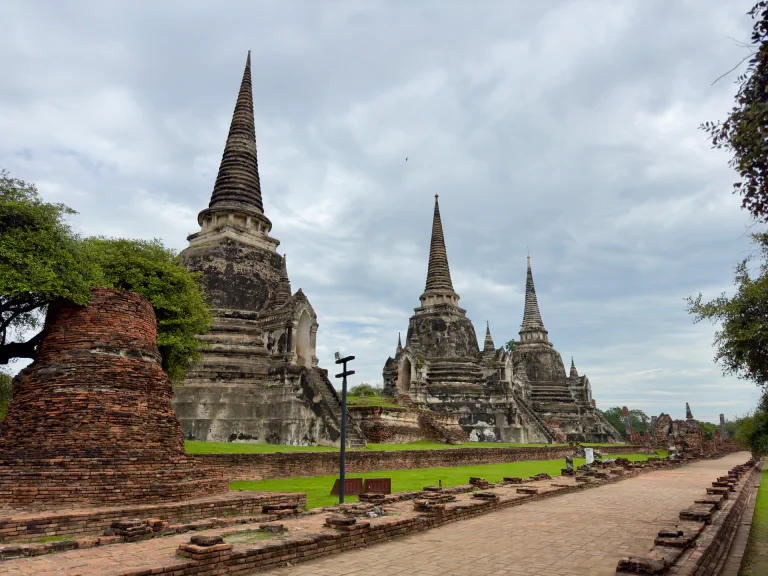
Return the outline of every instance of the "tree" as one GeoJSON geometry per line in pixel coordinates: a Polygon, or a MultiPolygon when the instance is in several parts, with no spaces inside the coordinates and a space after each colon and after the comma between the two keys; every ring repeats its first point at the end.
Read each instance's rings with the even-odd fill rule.
{"type": "Polygon", "coordinates": [[[716,349],[715,361],[721,365],[725,374],[731,374],[754,383],[759,386],[764,386],[768,381],[768,233],[752,234],[753,239],[759,248],[760,260],[759,267],[754,277],[750,275],[749,264],[755,257],[751,255],[735,267],[735,278],[736,294],[729,299],[725,293],[707,303],[702,302],[702,294],[687,299],[687,309],[694,317],[694,323],[707,319],[714,323],[719,322],[722,326],[715,334],[714,344],[716,349]]]}
{"type": "Polygon", "coordinates": [[[27,341],[10,341],[13,334],[21,334],[40,326],[47,304],[55,298],[64,298],[81,305],[88,303],[90,287],[94,284],[96,272],[83,253],[81,242],[63,218],[76,212],[64,205],[44,202],[40,197],[35,186],[9,177],[7,171],[0,171],[0,364],[7,364],[11,358],[34,358],[35,350],[40,338],[39,333],[27,341]]]}
{"type": "Polygon", "coordinates": [[[734,437],[750,450],[755,459],[768,455],[768,394],[764,394],[759,405],[755,411],[747,415],[736,420],[736,430],[734,437]]]}
{"type": "Polygon", "coordinates": [[[373,386],[367,383],[362,383],[355,386],[350,389],[349,394],[350,396],[363,397],[373,397],[382,395],[382,389],[378,387],[373,386]]]}
{"type": "Polygon", "coordinates": [[[182,381],[187,364],[200,359],[200,342],[194,336],[207,331],[210,326],[211,316],[201,287],[199,274],[189,272],[186,268],[178,265],[178,259],[174,251],[163,246],[160,240],[146,241],[94,237],[83,240],[84,251],[89,259],[100,271],[99,285],[138,293],[147,299],[153,307],[158,322],[157,344],[163,360],[163,367],[172,382],[177,383],[182,381]]]}
{"type": "Polygon", "coordinates": [[[737,78],[739,89],[735,98],[736,104],[724,122],[706,122],[700,127],[708,133],[714,148],[727,150],[733,153],[730,165],[738,170],[741,180],[734,184],[734,192],[742,195],[742,208],[748,210],[752,217],[761,222],[768,222],[768,140],[768,45],[768,2],[760,1],[748,13],[754,21],[751,43],[752,50],[746,71],[737,78]]]}
{"type": "Polygon", "coordinates": [[[505,343],[505,347],[508,353],[512,353],[514,350],[517,344],[515,340],[513,339],[505,343]]]}
{"type": "MultiPolygon", "coordinates": [[[[609,421],[612,425],[622,436],[627,437],[626,427],[623,416],[623,408],[617,406],[604,411],[600,411],[604,418],[609,421]]],[[[636,409],[629,411],[631,419],[633,431],[643,433],[644,431],[643,418],[645,418],[650,428],[650,419],[642,410],[636,409]]]]}
{"type": "Polygon", "coordinates": [[[40,326],[47,305],[56,299],[65,299],[80,305],[88,304],[91,287],[111,287],[139,293],[151,303],[158,320],[157,344],[162,356],[163,366],[172,382],[181,381],[188,362],[200,359],[200,343],[194,336],[209,330],[210,313],[204,298],[199,276],[178,265],[178,259],[174,251],[164,247],[158,239],[152,241],[98,238],[81,238],[72,232],[64,217],[76,213],[65,205],[44,203],[33,185],[10,178],[5,170],[0,175],[0,323],[0,365],[14,358],[33,358],[41,337],[39,332],[27,341],[11,341],[11,335],[21,336],[40,326]]]}
{"type": "Polygon", "coordinates": [[[701,428],[703,437],[708,440],[712,440],[717,429],[719,429],[719,425],[711,423],[694,420],[701,428]]]}

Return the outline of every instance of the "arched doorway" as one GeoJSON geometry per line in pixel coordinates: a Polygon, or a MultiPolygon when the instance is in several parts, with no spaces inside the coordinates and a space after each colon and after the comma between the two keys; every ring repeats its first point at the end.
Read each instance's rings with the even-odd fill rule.
{"type": "Polygon", "coordinates": [[[406,357],[401,364],[398,376],[398,388],[401,393],[408,393],[410,389],[411,383],[411,379],[412,365],[409,359],[406,357]]]}
{"type": "Polygon", "coordinates": [[[307,366],[311,365],[311,360],[312,352],[310,344],[310,339],[311,319],[306,310],[302,312],[299,320],[296,337],[296,343],[297,363],[302,366],[307,366]]]}

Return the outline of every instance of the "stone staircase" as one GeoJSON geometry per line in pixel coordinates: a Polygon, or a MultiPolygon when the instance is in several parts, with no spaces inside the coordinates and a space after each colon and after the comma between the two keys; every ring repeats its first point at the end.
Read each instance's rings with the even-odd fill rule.
{"type": "Polygon", "coordinates": [[[446,383],[453,384],[475,384],[483,379],[482,371],[479,365],[471,359],[460,359],[430,358],[426,382],[430,385],[446,383]]]}
{"type": "MultiPolygon", "coordinates": [[[[314,391],[322,397],[323,403],[328,411],[328,416],[336,423],[339,433],[341,429],[341,418],[342,410],[341,399],[338,393],[328,378],[324,370],[315,367],[310,369],[306,369],[307,377],[314,391]]],[[[346,429],[347,443],[347,447],[353,449],[361,449],[366,447],[367,441],[362,431],[347,409],[347,424],[346,429]]]]}
{"type": "Polygon", "coordinates": [[[531,402],[533,407],[537,412],[542,411],[556,411],[562,413],[574,413],[578,414],[579,408],[575,400],[568,387],[555,382],[547,383],[540,383],[538,382],[531,385],[531,402]]]}
{"type": "Polygon", "coordinates": [[[210,331],[196,337],[207,346],[202,350],[203,355],[202,362],[194,366],[187,372],[185,385],[192,386],[223,382],[236,384],[240,382],[249,384],[264,379],[269,373],[269,361],[267,351],[263,348],[262,331],[255,319],[213,317],[210,331]]]}
{"type": "Polygon", "coordinates": [[[540,416],[532,409],[528,405],[524,400],[516,397],[517,402],[516,402],[518,409],[530,419],[537,424],[541,430],[551,442],[557,442],[557,436],[550,426],[548,426],[540,416]]]}

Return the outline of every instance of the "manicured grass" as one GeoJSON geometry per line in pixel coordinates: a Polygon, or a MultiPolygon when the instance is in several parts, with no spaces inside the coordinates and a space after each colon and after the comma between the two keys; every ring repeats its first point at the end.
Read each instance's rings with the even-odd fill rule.
{"type": "Polygon", "coordinates": [[[762,478],[756,501],[749,542],[745,554],[743,565],[744,569],[743,576],[755,576],[768,574],[768,468],[762,472],[762,478]]]}
{"type": "Polygon", "coordinates": [[[392,398],[376,396],[365,397],[349,396],[347,398],[347,405],[350,407],[381,407],[402,410],[406,410],[406,408],[400,405],[392,398]]]}
{"type": "Polygon", "coordinates": [[[185,441],[185,448],[187,453],[194,454],[223,453],[264,453],[287,452],[339,452],[338,448],[334,447],[320,446],[294,446],[259,443],[213,442],[190,441],[185,441]]]}
{"type": "MultiPolygon", "coordinates": [[[[429,485],[437,485],[441,480],[444,487],[466,484],[471,476],[482,477],[491,482],[500,481],[505,476],[529,477],[538,473],[545,472],[553,476],[559,476],[565,465],[565,460],[543,460],[487,465],[455,467],[446,467],[405,470],[386,470],[362,474],[350,474],[346,477],[374,478],[387,477],[392,479],[392,492],[399,492],[411,490],[420,490],[429,485]]],[[[307,508],[313,508],[333,505],[338,502],[338,497],[329,495],[337,475],[254,481],[235,481],[230,484],[230,489],[288,492],[303,492],[307,494],[307,508]]],[[[641,454],[624,455],[632,461],[648,460],[648,456],[641,454]]],[[[576,466],[586,463],[584,459],[573,459],[576,466]]],[[[357,497],[347,497],[346,501],[354,501],[357,497]]]]}
{"type": "Polygon", "coordinates": [[[468,442],[454,445],[444,444],[432,441],[425,440],[401,444],[377,444],[369,443],[365,449],[375,451],[417,450],[439,450],[463,448],[493,448],[516,447],[536,447],[547,446],[547,444],[527,444],[515,443],[493,442],[468,442]]]}
{"type": "MultiPolygon", "coordinates": [[[[338,452],[338,448],[325,446],[293,446],[258,443],[213,442],[185,441],[186,453],[194,454],[217,453],[264,453],[287,452],[321,452],[334,451],[338,452]]],[[[416,441],[402,444],[368,444],[364,450],[371,451],[420,450],[438,450],[462,448],[488,448],[562,446],[562,444],[529,444],[494,442],[469,442],[456,445],[450,445],[429,441],[416,441]]],[[[617,446],[610,444],[583,444],[587,446],[617,446]]]]}

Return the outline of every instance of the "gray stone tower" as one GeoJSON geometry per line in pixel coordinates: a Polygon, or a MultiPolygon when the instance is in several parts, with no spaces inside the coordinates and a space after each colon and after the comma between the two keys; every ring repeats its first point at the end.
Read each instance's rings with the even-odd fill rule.
{"type": "Polygon", "coordinates": [[[522,398],[523,388],[514,389],[509,355],[502,349],[496,350],[487,324],[483,350],[479,348],[475,329],[465,310],[459,307],[459,297],[452,284],[438,200],[435,196],[428,266],[425,288],[419,299],[421,304],[410,318],[404,347],[398,342],[395,357],[387,359],[383,372],[385,391],[388,395],[399,396],[404,403],[412,403],[421,408],[454,415],[465,434],[472,440],[528,442],[550,442],[555,436],[529,409],[522,398]]]}
{"type": "Polygon", "coordinates": [[[555,430],[560,440],[616,441],[620,435],[595,408],[589,380],[585,375],[579,375],[572,358],[570,373],[566,374],[565,366],[561,356],[550,341],[542,320],[532,272],[530,256],[527,265],[524,314],[519,333],[520,341],[511,355],[515,374],[525,379],[532,409],[551,429],[555,430]]]}
{"type": "MultiPolygon", "coordinates": [[[[187,439],[215,441],[243,441],[306,445],[338,443],[341,409],[337,394],[327,377],[327,372],[319,368],[315,350],[317,315],[301,289],[292,294],[286,259],[277,253],[278,240],[270,236],[272,224],[264,212],[258,166],[251,81],[251,61],[249,52],[222,159],[209,204],[197,217],[201,230],[188,236],[189,247],[180,254],[181,265],[201,274],[203,285],[211,304],[213,319],[211,330],[199,338],[205,345],[202,362],[189,370],[184,385],[174,391],[174,404],[187,439]]],[[[351,444],[365,444],[362,434],[352,421],[349,431],[351,444]]]]}

